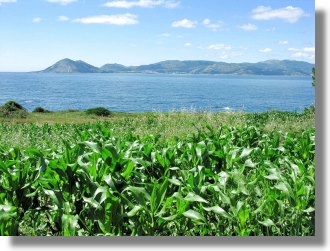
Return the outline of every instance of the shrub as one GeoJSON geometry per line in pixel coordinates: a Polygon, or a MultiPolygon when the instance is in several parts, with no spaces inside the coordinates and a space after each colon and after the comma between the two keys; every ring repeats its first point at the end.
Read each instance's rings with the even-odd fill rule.
{"type": "Polygon", "coordinates": [[[15,101],[9,101],[4,104],[5,105],[0,106],[0,116],[3,117],[11,117],[26,118],[28,114],[27,110],[21,105],[15,101]]]}
{"type": "Polygon", "coordinates": [[[304,114],[307,115],[311,114],[315,114],[315,105],[311,105],[310,107],[304,109],[304,114]]]}
{"type": "Polygon", "coordinates": [[[89,115],[94,115],[102,117],[107,117],[111,115],[111,111],[108,110],[108,109],[101,107],[96,107],[98,108],[94,108],[86,110],[86,113],[89,115]]]}
{"type": "Polygon", "coordinates": [[[33,113],[49,113],[50,111],[41,107],[36,107],[33,111],[33,113]]]}
{"type": "Polygon", "coordinates": [[[75,112],[79,112],[79,110],[75,109],[67,109],[69,110],[65,110],[65,112],[74,113],[75,112]]]}
{"type": "Polygon", "coordinates": [[[15,101],[9,101],[5,103],[1,108],[6,110],[12,112],[20,110],[25,110],[26,112],[26,109],[21,105],[15,101]]]}

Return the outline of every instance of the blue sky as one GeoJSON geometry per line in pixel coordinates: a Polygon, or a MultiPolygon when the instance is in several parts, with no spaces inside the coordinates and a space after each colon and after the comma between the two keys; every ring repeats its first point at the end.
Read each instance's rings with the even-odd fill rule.
{"type": "Polygon", "coordinates": [[[313,0],[151,0],[0,0],[0,71],[29,71],[43,69],[63,58],[70,58],[76,60],[83,60],[96,66],[101,66],[107,63],[118,63],[126,65],[137,65],[153,63],[164,60],[206,60],[230,62],[256,62],[271,59],[290,59],[315,63],[315,9],[313,0]]]}

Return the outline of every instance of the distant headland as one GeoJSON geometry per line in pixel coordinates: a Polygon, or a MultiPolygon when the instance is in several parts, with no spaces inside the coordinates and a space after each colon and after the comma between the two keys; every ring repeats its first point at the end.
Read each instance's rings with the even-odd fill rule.
{"type": "Polygon", "coordinates": [[[202,60],[189,61],[169,60],[147,65],[135,66],[126,66],[119,64],[107,64],[99,68],[80,60],[76,61],[69,59],[63,59],[42,71],[38,71],[38,73],[128,73],[181,74],[224,74],[247,75],[278,75],[301,76],[306,76],[311,75],[314,64],[302,61],[284,60],[271,60],[254,63],[230,63],[210,61],[200,61],[202,60]]]}

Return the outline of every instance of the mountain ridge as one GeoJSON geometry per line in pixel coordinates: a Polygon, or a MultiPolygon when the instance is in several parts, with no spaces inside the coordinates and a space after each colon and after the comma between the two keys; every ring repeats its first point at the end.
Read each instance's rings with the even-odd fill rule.
{"type": "Polygon", "coordinates": [[[46,73],[100,73],[100,69],[87,63],[81,60],[74,61],[68,58],[66,58],[57,62],[44,70],[43,70],[39,72],[46,73]]]}
{"type": "Polygon", "coordinates": [[[66,58],[57,62],[44,70],[37,72],[40,73],[142,73],[165,74],[221,74],[244,75],[285,75],[304,76],[311,75],[312,68],[316,65],[304,61],[284,60],[268,60],[255,63],[231,63],[211,61],[201,60],[186,60],[182,61],[178,60],[168,60],[146,65],[134,66],[127,66],[119,64],[105,64],[99,68],[80,60],[76,61],[66,58]]]}

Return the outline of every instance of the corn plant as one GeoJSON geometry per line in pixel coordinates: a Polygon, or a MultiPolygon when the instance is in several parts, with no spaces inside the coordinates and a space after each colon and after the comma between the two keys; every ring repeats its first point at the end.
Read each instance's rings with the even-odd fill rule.
{"type": "Polygon", "coordinates": [[[206,125],[204,130],[200,130],[183,138],[173,138],[165,141],[156,136],[149,135],[140,137],[131,133],[116,135],[108,122],[103,124],[38,126],[32,125],[19,125],[20,129],[32,137],[46,139],[32,148],[0,146],[0,235],[122,236],[306,236],[315,234],[315,129],[311,128],[302,133],[273,131],[267,132],[254,126],[236,127],[221,126],[217,129],[206,125]],[[61,145],[55,144],[45,136],[55,131],[62,135],[61,145]]]}

